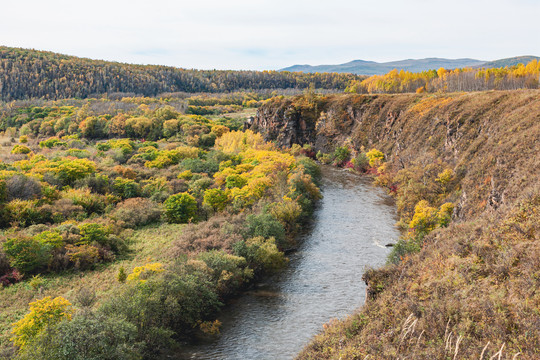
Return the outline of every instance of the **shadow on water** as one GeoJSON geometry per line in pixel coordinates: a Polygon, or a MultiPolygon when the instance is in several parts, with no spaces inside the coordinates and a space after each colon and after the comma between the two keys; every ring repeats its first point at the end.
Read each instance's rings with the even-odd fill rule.
{"type": "Polygon", "coordinates": [[[382,190],[371,185],[371,180],[357,176],[346,171],[329,167],[323,167],[323,188],[324,197],[314,215],[314,221],[300,238],[298,251],[290,254],[290,264],[285,270],[275,275],[240,297],[224,309],[219,319],[222,323],[221,334],[218,338],[201,342],[184,348],[175,358],[180,359],[291,359],[321,330],[323,324],[334,318],[344,318],[365,302],[365,285],[361,278],[366,266],[376,267],[383,264],[389,251],[384,245],[396,241],[399,235],[394,225],[397,220],[394,203],[382,190]]]}

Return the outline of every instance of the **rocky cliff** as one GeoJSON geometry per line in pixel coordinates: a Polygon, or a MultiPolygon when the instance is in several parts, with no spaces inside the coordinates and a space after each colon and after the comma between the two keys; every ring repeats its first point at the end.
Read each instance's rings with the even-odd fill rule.
{"type": "Polygon", "coordinates": [[[540,91],[464,93],[433,95],[358,95],[306,96],[294,98],[276,98],[261,107],[252,127],[282,146],[309,143],[322,152],[331,152],[335,147],[347,145],[354,153],[376,148],[387,156],[386,176],[397,184],[398,209],[408,220],[418,200],[428,198],[430,202],[453,202],[456,206],[451,226],[437,229],[425,237],[419,252],[402,257],[399,263],[366,273],[372,289],[377,289],[372,298],[358,313],[343,321],[330,324],[300,355],[300,359],[536,359],[540,358],[540,124],[540,91]],[[431,184],[441,169],[449,169],[455,176],[451,191],[433,191],[431,184]]]}
{"type": "Polygon", "coordinates": [[[317,151],[330,152],[337,146],[347,145],[356,150],[375,147],[385,153],[395,168],[401,168],[443,160],[463,174],[462,184],[463,190],[460,202],[469,215],[488,209],[495,209],[504,204],[511,204],[524,193],[537,186],[540,172],[540,159],[538,155],[540,134],[540,91],[522,91],[508,91],[425,96],[413,94],[395,95],[339,95],[319,97],[276,98],[260,108],[252,128],[262,133],[266,139],[284,147],[294,144],[312,144],[317,151]]]}

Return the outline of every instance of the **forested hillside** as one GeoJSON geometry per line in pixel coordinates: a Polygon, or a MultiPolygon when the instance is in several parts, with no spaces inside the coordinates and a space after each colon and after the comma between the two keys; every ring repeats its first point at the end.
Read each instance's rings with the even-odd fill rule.
{"type": "Polygon", "coordinates": [[[194,70],[163,66],[139,65],[126,64],[81,58],[48,52],[6,47],[0,47],[0,100],[8,101],[18,99],[42,98],[47,99],[78,98],[86,98],[93,95],[109,93],[132,93],[132,95],[155,96],[162,93],[179,92],[228,92],[240,90],[304,89],[310,87],[325,89],[343,90],[351,80],[361,80],[363,77],[357,75],[328,73],[322,74],[311,74],[271,71],[234,71],[212,70],[194,70]]]}
{"type": "Polygon", "coordinates": [[[388,265],[381,269],[367,271],[363,279],[368,285],[368,300],[365,306],[346,320],[329,324],[300,355],[299,359],[540,359],[540,272],[540,156],[540,90],[520,90],[428,95],[421,94],[308,96],[270,101],[260,108],[254,127],[263,133],[266,139],[275,141],[284,146],[311,144],[319,160],[370,174],[395,197],[403,236],[393,249],[388,265]]]}

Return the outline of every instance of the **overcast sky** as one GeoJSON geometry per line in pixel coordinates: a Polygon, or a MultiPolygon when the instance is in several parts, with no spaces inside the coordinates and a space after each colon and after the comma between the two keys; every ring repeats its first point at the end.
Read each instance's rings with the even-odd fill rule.
{"type": "Polygon", "coordinates": [[[523,55],[540,55],[540,0],[325,0],[98,0],[88,1],[66,0],[2,0],[0,4],[0,45],[46,50],[84,57],[142,64],[160,64],[188,68],[213,69],[277,69],[296,64],[338,64],[356,59],[382,61],[429,57],[462,58],[466,57],[487,60],[523,55]]]}

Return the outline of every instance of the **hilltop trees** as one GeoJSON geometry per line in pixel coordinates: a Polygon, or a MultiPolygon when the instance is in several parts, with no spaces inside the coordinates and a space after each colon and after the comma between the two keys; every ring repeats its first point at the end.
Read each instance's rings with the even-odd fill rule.
{"type": "MultiPolygon", "coordinates": [[[[350,74],[326,73],[316,74],[293,72],[265,71],[261,72],[253,71],[190,70],[163,66],[148,66],[117,63],[85,59],[47,52],[4,47],[0,47],[0,78],[2,82],[0,89],[0,99],[6,100],[40,98],[50,99],[73,98],[85,98],[101,94],[131,96],[135,93],[145,96],[155,96],[163,93],[182,92],[192,93],[201,92],[229,92],[247,89],[251,90],[280,89],[304,89],[310,86],[320,89],[344,89],[351,80],[360,80],[362,76],[350,74]]],[[[193,107],[194,113],[205,114],[204,109],[199,107],[193,107]]]]}
{"type": "Polygon", "coordinates": [[[534,60],[526,64],[520,64],[515,66],[500,68],[476,69],[470,68],[456,69],[452,70],[443,68],[415,73],[403,70],[399,71],[395,69],[384,75],[375,75],[363,80],[353,80],[344,91],[356,93],[392,93],[433,92],[479,91],[486,90],[512,90],[524,88],[539,88],[540,62],[534,60]]]}

